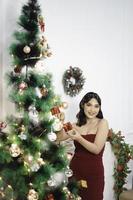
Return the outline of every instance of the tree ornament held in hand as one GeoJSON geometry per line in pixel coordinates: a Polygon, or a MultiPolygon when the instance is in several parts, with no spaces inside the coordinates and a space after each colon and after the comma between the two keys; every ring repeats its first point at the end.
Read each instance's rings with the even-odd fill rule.
{"type": "Polygon", "coordinates": [[[67,70],[65,72],[63,76],[63,82],[62,80],[63,84],[64,90],[66,94],[71,96],[71,97],[75,96],[82,90],[85,80],[82,74],[82,72],[80,68],[76,67],[74,67],[74,68],[70,66],[71,67],[67,70]]]}
{"type": "Polygon", "coordinates": [[[65,131],[66,132],[70,131],[71,129],[72,131],[72,124],[70,122],[66,122],[68,123],[63,124],[63,128],[65,131]]]}
{"type": "Polygon", "coordinates": [[[23,48],[24,53],[28,54],[29,53],[31,52],[31,48],[27,45],[23,48]]]}

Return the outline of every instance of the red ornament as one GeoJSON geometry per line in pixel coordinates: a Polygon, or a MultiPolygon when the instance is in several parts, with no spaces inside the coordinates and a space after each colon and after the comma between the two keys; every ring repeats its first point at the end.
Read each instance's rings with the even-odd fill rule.
{"type": "Polygon", "coordinates": [[[21,73],[22,68],[20,66],[16,66],[14,69],[14,72],[17,73],[21,73]]]}
{"type": "Polygon", "coordinates": [[[27,88],[27,84],[24,82],[23,82],[19,84],[19,89],[21,90],[25,90],[23,89],[27,88]]]}
{"type": "Polygon", "coordinates": [[[118,163],[117,167],[117,171],[121,171],[125,168],[124,167],[123,165],[119,165],[118,163]]]}
{"type": "Polygon", "coordinates": [[[45,200],[55,200],[53,194],[49,194],[45,200]]]}
{"type": "Polygon", "coordinates": [[[70,131],[71,129],[72,131],[72,127],[73,128],[71,123],[70,122],[66,122],[68,123],[63,124],[63,128],[65,131],[66,132],[70,131]]]}
{"type": "Polygon", "coordinates": [[[7,124],[4,122],[0,122],[0,130],[4,129],[5,127],[6,129],[7,124]]]}
{"type": "Polygon", "coordinates": [[[55,115],[60,113],[60,110],[58,106],[56,106],[52,108],[51,111],[52,115],[55,115]]]}

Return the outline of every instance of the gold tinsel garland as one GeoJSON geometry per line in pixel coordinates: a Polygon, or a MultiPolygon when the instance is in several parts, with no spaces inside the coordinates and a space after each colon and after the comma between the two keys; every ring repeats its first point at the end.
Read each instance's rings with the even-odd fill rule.
{"type": "Polygon", "coordinates": [[[126,184],[126,179],[128,175],[131,171],[129,170],[128,163],[130,159],[133,159],[133,145],[131,145],[127,144],[124,140],[124,136],[122,136],[120,131],[117,133],[113,133],[115,132],[111,129],[109,132],[108,136],[108,140],[110,143],[113,151],[116,158],[116,162],[114,166],[114,172],[113,176],[114,178],[114,189],[113,187],[115,194],[116,200],[120,199],[119,198],[120,193],[124,190],[126,190],[126,188],[124,188],[125,182],[126,184]]]}

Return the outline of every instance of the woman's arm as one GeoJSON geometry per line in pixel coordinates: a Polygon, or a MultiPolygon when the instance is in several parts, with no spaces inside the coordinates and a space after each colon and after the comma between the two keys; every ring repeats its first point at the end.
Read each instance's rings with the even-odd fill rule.
{"type": "Polygon", "coordinates": [[[76,140],[77,141],[85,148],[92,153],[97,154],[99,154],[102,149],[104,146],[107,139],[108,131],[109,131],[108,124],[107,120],[103,119],[102,119],[99,124],[98,131],[97,129],[96,137],[94,143],[88,141],[81,136],[75,128],[75,134],[71,132],[69,133],[68,133],[72,139],[76,140]]]}

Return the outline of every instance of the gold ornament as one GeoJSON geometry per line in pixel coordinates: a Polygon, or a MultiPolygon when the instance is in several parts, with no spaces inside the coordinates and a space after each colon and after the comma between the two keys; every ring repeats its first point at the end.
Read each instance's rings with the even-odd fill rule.
{"type": "Polygon", "coordinates": [[[29,52],[30,54],[31,49],[27,44],[23,49],[24,53],[28,54],[29,52]]]}
{"type": "Polygon", "coordinates": [[[62,105],[61,106],[65,109],[69,108],[68,107],[68,103],[66,102],[62,102],[62,105]]]}
{"type": "Polygon", "coordinates": [[[29,154],[24,156],[24,160],[27,164],[31,165],[33,161],[33,156],[29,154]]]}
{"type": "Polygon", "coordinates": [[[18,145],[14,143],[14,145],[13,143],[9,149],[10,153],[12,157],[18,157],[21,153],[21,151],[18,145]]]}
{"type": "Polygon", "coordinates": [[[58,114],[57,115],[57,116],[61,122],[64,122],[65,118],[65,114],[62,112],[58,114]]]}
{"type": "Polygon", "coordinates": [[[28,194],[27,197],[28,200],[38,200],[39,199],[38,194],[34,189],[30,189],[28,194]]]}
{"type": "Polygon", "coordinates": [[[47,57],[51,57],[52,56],[52,52],[50,51],[47,52],[47,57]]]}
{"type": "Polygon", "coordinates": [[[82,188],[87,188],[88,186],[87,185],[87,181],[85,180],[81,180],[79,181],[78,182],[79,186],[82,188]]]}
{"type": "Polygon", "coordinates": [[[26,129],[24,125],[22,124],[20,128],[19,129],[20,132],[23,133],[24,133],[26,129]]]}
{"type": "Polygon", "coordinates": [[[40,166],[44,165],[45,163],[45,162],[42,158],[38,158],[37,162],[39,165],[40,166]]]}
{"type": "Polygon", "coordinates": [[[48,92],[48,89],[46,87],[42,87],[41,89],[40,87],[40,92],[43,97],[47,96],[48,92]]]}
{"type": "Polygon", "coordinates": [[[52,56],[52,52],[50,50],[42,49],[42,57],[44,57],[44,58],[52,56]]]}

